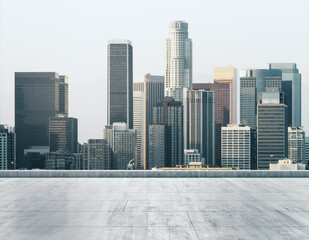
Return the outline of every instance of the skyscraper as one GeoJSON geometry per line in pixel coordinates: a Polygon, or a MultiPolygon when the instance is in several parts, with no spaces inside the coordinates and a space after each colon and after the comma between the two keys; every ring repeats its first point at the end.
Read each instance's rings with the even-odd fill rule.
{"type": "Polygon", "coordinates": [[[60,151],[58,150],[68,153],[77,153],[78,139],[78,121],[76,118],[66,117],[63,115],[58,114],[57,117],[51,117],[49,120],[49,142],[50,150],[51,152],[60,151]]]}
{"type": "Polygon", "coordinates": [[[68,77],[64,75],[59,75],[59,81],[58,79],[59,87],[59,114],[69,115],[68,114],[68,81],[68,77]]]}
{"type": "Polygon", "coordinates": [[[183,102],[183,88],[192,89],[192,41],[188,37],[188,23],[181,21],[175,21],[170,23],[170,30],[169,37],[166,42],[166,60],[165,83],[165,96],[173,97],[175,101],[183,102]]]}
{"type": "Polygon", "coordinates": [[[246,70],[241,70],[240,75],[240,122],[252,127],[256,128],[257,123],[256,122],[256,115],[257,111],[258,97],[260,92],[275,91],[282,91],[282,74],[280,70],[255,69],[248,69],[246,70]]]}
{"type": "Polygon", "coordinates": [[[299,163],[305,163],[305,133],[303,129],[299,127],[288,127],[288,158],[293,161],[295,161],[299,163]]]}
{"type": "Polygon", "coordinates": [[[112,152],[111,165],[111,169],[118,170],[126,170],[128,164],[131,160],[135,159],[136,139],[136,131],[132,129],[128,129],[126,123],[115,123],[111,126],[107,125],[103,132],[103,139],[105,139],[108,145],[112,152]]]}
{"type": "Polygon", "coordinates": [[[142,165],[142,169],[148,169],[147,164],[148,166],[149,153],[148,149],[149,145],[149,125],[151,125],[153,121],[153,108],[158,102],[162,102],[164,99],[164,76],[160,76],[147,74],[140,79],[135,79],[134,86],[134,91],[142,91],[144,95],[144,99],[143,112],[144,115],[143,120],[143,134],[142,138],[144,155],[142,156],[144,157],[142,165]]]}
{"type": "Polygon", "coordinates": [[[163,102],[159,102],[154,106],[153,111],[153,124],[162,124],[166,125],[167,130],[167,142],[166,149],[167,153],[166,158],[166,167],[173,167],[177,165],[183,165],[184,147],[184,139],[183,134],[184,136],[183,125],[183,108],[182,103],[178,101],[174,101],[172,97],[165,97],[163,102]]]}
{"type": "Polygon", "coordinates": [[[235,167],[243,170],[247,170],[256,169],[256,134],[255,129],[251,129],[250,127],[240,124],[230,124],[227,126],[222,128],[222,149],[222,155],[221,159],[222,167],[235,167]]]}
{"type": "Polygon", "coordinates": [[[230,122],[233,124],[237,122],[237,70],[233,67],[216,67],[214,70],[214,83],[226,83],[230,84],[230,109],[230,122]]]}
{"type": "Polygon", "coordinates": [[[269,65],[269,69],[276,69],[281,71],[282,73],[282,77],[283,85],[289,84],[292,85],[291,88],[291,93],[286,93],[288,99],[287,103],[288,111],[292,116],[292,123],[288,125],[290,125],[294,127],[301,127],[301,99],[302,95],[301,90],[301,74],[300,74],[296,64],[294,63],[270,63],[269,65]]]}
{"type": "Polygon", "coordinates": [[[286,109],[287,107],[284,103],[284,94],[280,92],[263,92],[259,94],[259,102],[257,108],[257,170],[265,170],[269,169],[269,163],[278,163],[278,160],[286,158],[288,155],[288,134],[287,117],[287,113],[286,109]]]}
{"type": "Polygon", "coordinates": [[[193,83],[193,89],[197,90],[201,89],[214,92],[215,117],[215,165],[220,167],[221,163],[221,127],[226,126],[230,123],[231,95],[231,87],[230,83],[193,83]]]}
{"type": "Polygon", "coordinates": [[[52,72],[15,72],[15,121],[16,143],[17,168],[24,167],[28,167],[28,163],[24,161],[24,149],[28,149],[32,146],[49,146],[49,118],[54,117],[59,111],[59,88],[58,83],[59,77],[58,73],[52,72]]]}
{"type": "Polygon", "coordinates": [[[16,168],[16,136],[12,128],[10,128],[5,125],[0,125],[0,170],[12,170],[16,168]]]}
{"type": "Polygon", "coordinates": [[[128,126],[131,130],[133,127],[133,49],[131,41],[127,40],[111,40],[108,45],[107,74],[107,124],[111,125],[115,122],[126,122],[128,126]]]}
{"type": "Polygon", "coordinates": [[[183,101],[184,107],[184,149],[197,149],[201,155],[202,160],[203,164],[211,166],[215,166],[215,103],[215,99],[214,92],[201,90],[188,90],[184,89],[184,97],[183,101]]]}
{"type": "Polygon", "coordinates": [[[133,127],[136,131],[136,169],[144,169],[144,133],[143,131],[145,130],[144,125],[144,92],[142,91],[134,91],[133,94],[133,106],[134,111],[133,116],[133,127]]]}
{"type": "Polygon", "coordinates": [[[154,167],[164,167],[168,164],[166,162],[167,160],[167,150],[168,152],[167,145],[167,126],[163,124],[156,124],[152,125],[149,125],[149,169],[151,169],[154,167]]]}

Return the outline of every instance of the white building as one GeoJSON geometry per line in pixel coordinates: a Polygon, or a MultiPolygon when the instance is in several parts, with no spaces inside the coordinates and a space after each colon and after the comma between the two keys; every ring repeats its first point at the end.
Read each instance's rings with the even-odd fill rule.
{"type": "Polygon", "coordinates": [[[237,124],[230,124],[226,127],[222,127],[221,138],[222,136],[221,143],[221,163],[222,167],[237,167],[240,169],[244,169],[249,170],[253,168],[254,156],[252,146],[252,131],[250,127],[237,124]]]}
{"type": "Polygon", "coordinates": [[[288,127],[288,158],[299,163],[304,163],[305,161],[305,133],[302,128],[296,127],[288,127]]]}
{"type": "Polygon", "coordinates": [[[283,170],[293,171],[294,170],[305,170],[305,164],[300,163],[296,163],[294,162],[290,159],[282,159],[284,160],[279,160],[277,164],[274,164],[270,163],[270,170],[276,171],[283,170]]]}
{"type": "Polygon", "coordinates": [[[170,30],[169,37],[166,42],[166,64],[165,87],[165,96],[173,97],[175,101],[179,101],[183,102],[183,88],[192,89],[192,41],[188,37],[188,23],[181,21],[175,21],[170,23],[170,30]]]}
{"type": "Polygon", "coordinates": [[[189,166],[191,162],[201,162],[201,155],[197,149],[185,149],[184,152],[184,165],[189,166]]]}

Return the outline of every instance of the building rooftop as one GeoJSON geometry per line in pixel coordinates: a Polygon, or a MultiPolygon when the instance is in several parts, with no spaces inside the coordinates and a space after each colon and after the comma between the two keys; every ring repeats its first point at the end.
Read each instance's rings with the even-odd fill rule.
{"type": "MultiPolygon", "coordinates": [[[[308,216],[309,208],[309,178],[191,178],[181,177],[182,172],[177,178],[66,178],[49,176],[49,178],[3,178],[4,174],[1,170],[0,175],[0,220],[1,224],[0,239],[12,240],[29,239],[33,240],[68,239],[82,240],[103,239],[161,239],[300,239],[309,239],[309,220],[308,216]]],[[[23,176],[22,172],[14,172],[15,176],[23,176]]],[[[57,171],[61,175],[66,176],[66,171],[57,171]]]]}

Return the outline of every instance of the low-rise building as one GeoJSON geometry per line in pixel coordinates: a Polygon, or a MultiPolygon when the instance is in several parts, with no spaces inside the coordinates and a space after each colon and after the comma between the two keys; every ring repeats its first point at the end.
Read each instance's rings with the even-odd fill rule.
{"type": "Polygon", "coordinates": [[[305,170],[305,164],[295,162],[290,159],[282,159],[284,160],[279,160],[278,163],[274,164],[275,163],[270,163],[270,170],[277,171],[285,170],[289,171],[298,170],[305,170]]]}

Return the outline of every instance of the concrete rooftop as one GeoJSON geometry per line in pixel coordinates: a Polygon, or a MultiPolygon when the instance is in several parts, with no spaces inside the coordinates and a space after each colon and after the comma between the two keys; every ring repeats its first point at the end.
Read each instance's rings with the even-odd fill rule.
{"type": "Polygon", "coordinates": [[[51,239],[55,240],[132,239],[244,239],[309,239],[309,178],[0,178],[0,239],[11,240],[47,240],[51,239]]]}

